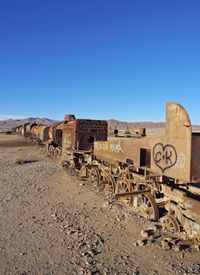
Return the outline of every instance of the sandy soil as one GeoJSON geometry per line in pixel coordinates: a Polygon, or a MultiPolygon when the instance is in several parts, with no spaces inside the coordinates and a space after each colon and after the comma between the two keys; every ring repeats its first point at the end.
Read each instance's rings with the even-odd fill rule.
{"type": "Polygon", "coordinates": [[[0,142],[0,274],[138,274],[200,274],[200,255],[198,251],[193,249],[186,249],[179,251],[173,250],[177,245],[172,245],[172,249],[166,250],[162,248],[161,242],[169,237],[172,244],[176,242],[178,237],[160,230],[160,224],[146,220],[137,213],[131,207],[113,199],[112,195],[82,180],[57,164],[55,160],[37,146],[25,141],[22,137],[1,135],[0,142]],[[149,230],[151,236],[145,239],[141,235],[141,230],[149,230]],[[17,158],[22,158],[25,162],[21,165],[14,164],[17,158]]]}

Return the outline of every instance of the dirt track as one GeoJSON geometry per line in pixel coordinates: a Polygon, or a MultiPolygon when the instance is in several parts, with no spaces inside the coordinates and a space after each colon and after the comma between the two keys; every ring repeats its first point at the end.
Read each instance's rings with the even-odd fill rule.
{"type": "Polygon", "coordinates": [[[100,190],[96,187],[79,179],[76,175],[71,174],[57,165],[56,161],[43,153],[38,146],[28,143],[22,137],[1,135],[0,140],[0,263],[0,274],[200,274],[200,252],[189,249],[176,252],[172,249],[163,251],[160,241],[169,236],[158,230],[154,232],[155,226],[160,224],[147,221],[137,215],[130,207],[112,199],[112,195],[100,190]],[[146,240],[144,246],[135,246],[136,241],[144,239],[140,236],[141,231],[152,227],[153,235],[146,240]],[[18,165],[13,162],[19,157],[25,160],[24,164],[18,165]]]}

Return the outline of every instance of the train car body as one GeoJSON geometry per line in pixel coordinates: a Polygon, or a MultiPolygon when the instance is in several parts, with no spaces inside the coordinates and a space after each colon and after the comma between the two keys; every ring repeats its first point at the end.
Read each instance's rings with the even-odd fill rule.
{"type": "Polygon", "coordinates": [[[60,159],[61,155],[62,148],[62,144],[63,126],[63,121],[55,123],[54,124],[50,126],[49,131],[49,138],[47,142],[45,144],[49,153],[53,155],[55,157],[60,159]]]}
{"type": "MultiPolygon", "coordinates": [[[[117,186],[116,190],[129,191],[137,190],[138,195],[141,189],[141,196],[145,196],[142,190],[149,188],[151,196],[151,205],[154,205],[154,217],[158,218],[158,209],[157,205],[162,204],[169,213],[170,221],[177,229],[180,223],[186,230],[200,235],[200,190],[199,186],[200,180],[200,133],[192,132],[192,128],[189,116],[182,106],[173,102],[169,102],[166,106],[166,121],[165,132],[162,136],[154,137],[142,136],[130,138],[116,138],[104,142],[98,141],[94,141],[94,157],[101,165],[100,171],[103,176],[107,174],[117,186]],[[115,166],[122,170],[124,168],[129,173],[125,173],[117,176],[111,169],[109,171],[109,167],[115,166]],[[139,176],[141,180],[136,180],[139,176]],[[126,189],[121,187],[126,185],[126,189]],[[177,224],[174,219],[178,220],[177,224]],[[171,215],[173,212],[175,217],[171,215]]],[[[133,197],[135,192],[132,192],[133,197]]]]}
{"type": "Polygon", "coordinates": [[[36,122],[32,122],[26,125],[26,134],[31,134],[31,131],[33,127],[37,125],[37,123],[36,122]]]}
{"type": "Polygon", "coordinates": [[[17,126],[16,129],[16,133],[20,135],[21,135],[23,127],[23,125],[19,125],[21,126],[17,126]]]}
{"type": "Polygon", "coordinates": [[[63,122],[61,121],[62,122],[57,122],[54,124],[50,126],[49,131],[49,139],[48,144],[51,144],[57,147],[57,146],[62,147],[62,140],[63,126],[63,122]]]}
{"type": "Polygon", "coordinates": [[[36,137],[43,143],[47,141],[49,138],[49,127],[47,126],[39,125],[34,127],[33,128],[33,132],[36,137]]]}
{"type": "Polygon", "coordinates": [[[13,134],[17,133],[16,130],[18,129],[16,127],[12,127],[11,130],[13,134]]]}
{"type": "Polygon", "coordinates": [[[155,220],[160,219],[165,227],[175,232],[178,232],[183,229],[191,236],[200,237],[200,133],[192,131],[191,121],[187,113],[183,107],[177,103],[172,102],[168,102],[166,106],[166,119],[165,130],[155,135],[146,135],[145,128],[141,128],[135,135],[129,134],[122,136],[116,130],[107,140],[108,130],[107,122],[102,120],[80,119],[76,119],[74,115],[66,115],[64,122],[60,122],[55,124],[50,127],[30,123],[23,126],[16,127],[16,132],[32,136],[41,144],[46,144],[50,153],[59,158],[62,165],[69,165],[79,171],[81,176],[104,187],[113,192],[114,196],[119,199],[125,197],[134,208],[138,208],[146,217],[155,220]]]}
{"type": "Polygon", "coordinates": [[[63,129],[62,152],[62,162],[68,162],[77,157],[86,154],[90,154],[93,150],[93,145],[96,140],[103,141],[107,140],[107,122],[99,120],[81,119],[75,119],[75,116],[71,115],[67,115],[65,118],[65,121],[63,125],[63,129]]]}
{"type": "Polygon", "coordinates": [[[47,141],[49,138],[49,128],[50,127],[41,125],[37,125],[33,127],[31,131],[34,136],[43,143],[47,141]]]}
{"type": "Polygon", "coordinates": [[[40,125],[34,125],[31,129],[30,131],[33,136],[37,137],[38,135],[38,126],[40,125]]]}
{"type": "Polygon", "coordinates": [[[187,182],[194,182],[200,180],[200,134],[192,133],[190,120],[188,115],[184,109],[178,104],[172,103],[167,103],[166,120],[166,127],[164,137],[152,137],[142,136],[131,138],[119,138],[110,140],[106,142],[94,142],[94,154],[97,158],[112,162],[120,162],[133,165],[136,167],[152,171],[160,175],[162,175],[187,182]]]}
{"type": "Polygon", "coordinates": [[[21,134],[23,136],[25,136],[27,132],[27,128],[30,123],[26,123],[22,125],[22,129],[21,134]]]}
{"type": "Polygon", "coordinates": [[[46,142],[49,138],[49,126],[39,126],[38,138],[43,142],[46,142]]]}

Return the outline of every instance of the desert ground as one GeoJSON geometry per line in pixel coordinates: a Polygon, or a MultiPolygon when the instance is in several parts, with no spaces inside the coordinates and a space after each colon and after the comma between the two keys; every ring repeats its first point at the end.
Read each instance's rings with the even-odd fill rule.
{"type": "Polygon", "coordinates": [[[99,187],[81,179],[78,175],[58,165],[57,161],[50,156],[44,149],[19,136],[1,134],[0,139],[0,274],[115,274],[200,274],[200,253],[197,248],[181,247],[177,245],[180,238],[187,238],[183,233],[178,235],[166,232],[161,227],[160,223],[146,220],[130,206],[114,199],[112,194],[99,187]],[[21,164],[16,160],[23,159],[21,164]]]}

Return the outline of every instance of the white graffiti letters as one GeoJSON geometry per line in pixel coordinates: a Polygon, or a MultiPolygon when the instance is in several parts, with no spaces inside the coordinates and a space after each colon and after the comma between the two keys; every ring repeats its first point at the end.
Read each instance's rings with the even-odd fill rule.
{"type": "Polygon", "coordinates": [[[119,144],[110,144],[110,151],[113,152],[120,153],[118,152],[123,152],[122,148],[121,147],[120,142],[117,143],[119,144]]]}
{"type": "Polygon", "coordinates": [[[96,142],[94,148],[97,151],[102,151],[117,153],[123,152],[123,150],[120,144],[120,140],[117,144],[109,142],[96,142]]]}

